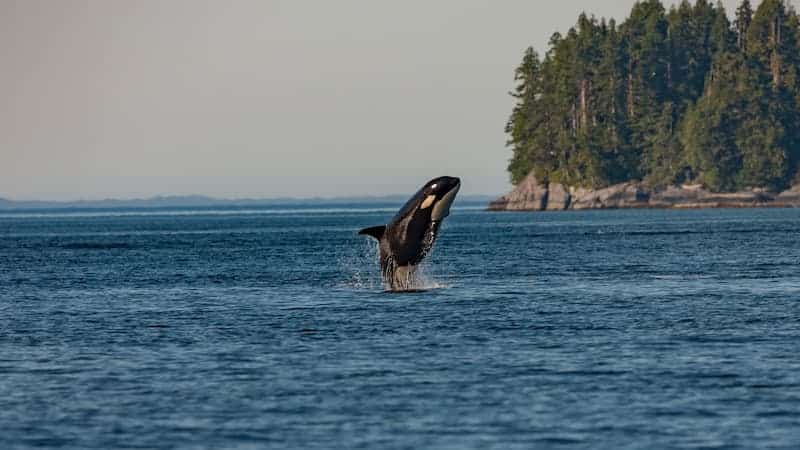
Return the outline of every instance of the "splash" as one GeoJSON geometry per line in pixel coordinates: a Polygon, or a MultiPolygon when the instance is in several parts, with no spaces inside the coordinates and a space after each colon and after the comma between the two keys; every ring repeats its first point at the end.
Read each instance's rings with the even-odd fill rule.
{"type": "Polygon", "coordinates": [[[340,286],[355,290],[374,291],[382,289],[388,292],[417,292],[448,288],[449,286],[436,280],[427,263],[416,266],[414,270],[399,270],[393,273],[388,273],[383,276],[377,266],[379,258],[379,244],[371,240],[362,240],[360,244],[353,245],[350,252],[340,257],[338,261],[341,272],[347,275],[340,286]],[[389,281],[393,275],[395,278],[394,289],[389,281]]]}
{"type": "Polygon", "coordinates": [[[429,266],[426,264],[424,265],[417,266],[416,270],[412,271],[410,277],[406,279],[406,283],[403,289],[392,289],[384,282],[384,286],[388,292],[404,292],[425,291],[448,288],[449,286],[435,280],[429,266]]]}
{"type": "Polygon", "coordinates": [[[373,291],[382,287],[382,282],[380,278],[380,274],[375,271],[375,261],[377,261],[379,253],[377,244],[368,240],[359,239],[354,245],[347,247],[352,250],[338,258],[338,263],[341,273],[346,275],[345,279],[341,282],[342,287],[357,290],[368,290],[373,291]]]}
{"type": "Polygon", "coordinates": [[[435,281],[429,271],[427,265],[409,266],[403,266],[397,267],[390,261],[387,265],[382,278],[384,287],[387,291],[396,292],[407,292],[422,291],[446,287],[435,281]]]}

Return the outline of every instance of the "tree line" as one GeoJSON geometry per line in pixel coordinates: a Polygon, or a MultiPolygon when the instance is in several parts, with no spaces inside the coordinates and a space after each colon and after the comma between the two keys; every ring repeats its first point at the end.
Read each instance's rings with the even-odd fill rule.
{"type": "Polygon", "coordinates": [[[800,180],[800,19],[794,9],[781,0],[763,0],[754,12],[749,0],[740,3],[732,23],[721,3],[698,0],[693,4],[686,0],[667,11],[659,0],[646,0],[635,3],[629,17],[623,23],[581,15],[576,25],[564,35],[555,32],[543,57],[529,47],[515,72],[514,107],[506,126],[513,155],[507,167],[515,184],[532,171],[540,181],[595,188],[638,179],[652,186],[700,182],[715,191],[731,191],[758,186],[778,191],[800,180]]]}

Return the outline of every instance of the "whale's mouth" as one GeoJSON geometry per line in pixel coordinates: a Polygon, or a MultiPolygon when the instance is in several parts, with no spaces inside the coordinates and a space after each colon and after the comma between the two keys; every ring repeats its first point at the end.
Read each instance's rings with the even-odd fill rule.
{"type": "Polygon", "coordinates": [[[453,187],[434,205],[431,216],[431,221],[440,221],[449,216],[451,206],[460,188],[460,181],[457,181],[454,187],[453,187]]]}

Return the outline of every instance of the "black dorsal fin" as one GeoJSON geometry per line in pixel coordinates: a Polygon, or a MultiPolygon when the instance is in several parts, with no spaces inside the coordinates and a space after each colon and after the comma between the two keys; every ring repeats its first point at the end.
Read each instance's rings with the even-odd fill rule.
{"type": "Polygon", "coordinates": [[[359,231],[358,235],[368,235],[373,237],[379,241],[385,232],[386,228],[385,224],[380,226],[376,226],[363,229],[359,231]]]}

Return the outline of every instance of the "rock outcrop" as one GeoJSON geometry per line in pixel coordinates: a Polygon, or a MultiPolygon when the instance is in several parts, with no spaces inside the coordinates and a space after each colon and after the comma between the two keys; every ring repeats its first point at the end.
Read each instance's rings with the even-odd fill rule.
{"type": "Polygon", "coordinates": [[[558,183],[549,183],[548,188],[548,194],[546,210],[555,211],[568,209],[571,203],[571,193],[566,187],[558,183]]]}
{"type": "Polygon", "coordinates": [[[732,193],[712,193],[700,185],[685,185],[656,189],[651,188],[640,182],[628,182],[599,189],[571,188],[558,183],[541,184],[531,173],[509,193],[490,203],[489,210],[502,211],[539,211],[600,209],[643,208],[705,208],[778,207],[800,207],[800,185],[780,193],[775,193],[762,189],[755,188],[732,193]]]}
{"type": "Polygon", "coordinates": [[[532,173],[525,178],[508,194],[497,199],[490,203],[489,208],[491,210],[524,211],[540,211],[547,208],[548,194],[548,186],[540,184],[532,173]]]}
{"type": "Polygon", "coordinates": [[[624,208],[647,207],[650,194],[647,190],[643,189],[640,184],[634,183],[624,183],[596,190],[581,188],[574,189],[572,208],[577,210],[583,209],[624,208]]]}
{"type": "Polygon", "coordinates": [[[713,193],[698,185],[684,185],[682,186],[671,186],[662,190],[654,191],[650,198],[649,207],[658,208],[704,208],[727,207],[747,207],[770,206],[777,195],[762,189],[752,189],[729,193],[713,193]]]}
{"type": "Polygon", "coordinates": [[[780,193],[774,200],[776,206],[795,207],[800,206],[800,185],[796,185],[790,189],[780,193]]]}

